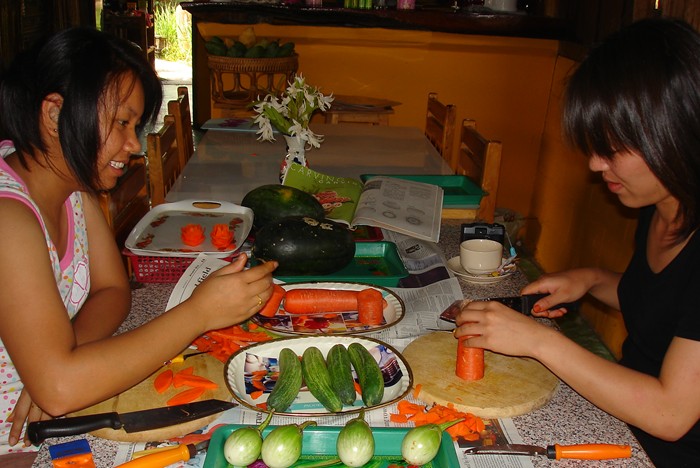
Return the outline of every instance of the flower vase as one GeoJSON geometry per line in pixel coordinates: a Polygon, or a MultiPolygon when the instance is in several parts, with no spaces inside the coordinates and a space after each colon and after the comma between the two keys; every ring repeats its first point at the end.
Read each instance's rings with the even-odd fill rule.
{"type": "Polygon", "coordinates": [[[287,144],[287,152],[281,164],[279,176],[280,183],[282,183],[289,167],[292,163],[296,163],[308,168],[308,164],[305,155],[307,140],[298,138],[294,136],[283,135],[287,144]]]}

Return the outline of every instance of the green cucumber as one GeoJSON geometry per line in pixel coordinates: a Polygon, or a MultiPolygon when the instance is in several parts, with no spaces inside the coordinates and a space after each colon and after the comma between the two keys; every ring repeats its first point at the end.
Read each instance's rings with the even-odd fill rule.
{"type": "Polygon", "coordinates": [[[359,384],[362,392],[362,399],[366,406],[373,406],[381,403],[384,393],[384,381],[383,376],[378,364],[374,358],[362,344],[358,343],[351,343],[348,348],[348,354],[357,375],[359,384]]]}
{"type": "Polygon", "coordinates": [[[303,377],[307,387],[314,397],[330,412],[341,412],[343,405],[341,400],[332,388],[330,375],[323,355],[317,347],[311,346],[306,349],[303,354],[301,364],[303,377]]]}
{"type": "Polygon", "coordinates": [[[302,373],[301,364],[296,353],[288,348],[283,348],[280,352],[278,357],[279,373],[277,381],[267,400],[267,407],[276,412],[283,412],[290,406],[300,391],[302,384],[302,373]]]}
{"type": "Polygon", "coordinates": [[[331,380],[331,384],[333,388],[343,404],[348,405],[353,405],[356,397],[356,392],[349,355],[345,346],[341,344],[335,344],[329,351],[326,359],[327,365],[331,380]]]}

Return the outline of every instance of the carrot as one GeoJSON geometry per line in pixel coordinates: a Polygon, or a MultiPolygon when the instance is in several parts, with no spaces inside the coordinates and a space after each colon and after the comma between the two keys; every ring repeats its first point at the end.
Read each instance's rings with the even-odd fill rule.
{"type": "Polygon", "coordinates": [[[286,294],[286,290],[278,284],[273,284],[273,291],[271,296],[260,311],[257,313],[266,317],[274,317],[279,309],[281,303],[286,294]]]}
{"type": "Polygon", "coordinates": [[[189,403],[195,400],[201,396],[206,390],[205,388],[201,387],[195,387],[183,391],[170,398],[166,403],[167,406],[171,406],[189,403]]]}
{"type": "Polygon", "coordinates": [[[169,369],[162,372],[155,378],[154,383],[155,390],[160,394],[164,393],[170,386],[173,380],[173,371],[169,369]]]}
{"type": "Polygon", "coordinates": [[[414,391],[413,389],[412,396],[417,399],[418,399],[422,386],[423,385],[419,383],[414,386],[414,391]]]}
{"type": "Polygon", "coordinates": [[[484,350],[481,348],[476,348],[465,346],[464,344],[469,335],[459,338],[458,343],[455,375],[462,379],[471,381],[480,380],[484,375],[484,350]]]}
{"type": "Polygon", "coordinates": [[[177,374],[186,375],[193,375],[194,373],[194,368],[193,366],[189,366],[185,368],[184,368],[177,372],[177,374]]]}
{"type": "Polygon", "coordinates": [[[183,386],[196,387],[206,389],[217,389],[219,385],[214,382],[201,376],[177,373],[173,379],[173,387],[178,388],[183,386]]]}
{"type": "Polygon", "coordinates": [[[461,422],[454,425],[447,429],[447,431],[453,439],[462,438],[469,441],[474,441],[480,439],[480,433],[485,429],[485,425],[482,419],[470,413],[462,412],[454,408],[454,405],[450,404],[446,406],[435,404],[426,409],[426,406],[413,403],[407,400],[401,400],[397,405],[398,414],[390,413],[390,420],[393,422],[413,422],[415,426],[419,426],[431,423],[440,424],[445,422],[463,419],[461,422]]]}
{"type": "Polygon", "coordinates": [[[301,314],[352,311],[356,311],[358,306],[357,291],[321,289],[308,289],[300,288],[287,291],[284,300],[284,308],[288,313],[301,314]]]}
{"type": "Polygon", "coordinates": [[[361,323],[367,325],[381,325],[383,321],[383,308],[382,304],[383,298],[382,293],[378,290],[371,288],[367,288],[357,293],[357,302],[358,318],[361,323]]]}
{"type": "Polygon", "coordinates": [[[257,390],[252,392],[251,391],[250,395],[253,400],[255,400],[261,397],[264,393],[265,392],[261,390],[257,390]]]}

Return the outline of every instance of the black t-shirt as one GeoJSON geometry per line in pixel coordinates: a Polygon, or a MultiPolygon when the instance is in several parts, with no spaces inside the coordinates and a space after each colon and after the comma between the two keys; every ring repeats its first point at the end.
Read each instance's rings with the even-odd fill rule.
{"type": "MultiPolygon", "coordinates": [[[[620,364],[658,378],[664,357],[671,341],[675,336],[700,341],[700,235],[695,234],[672,262],[658,274],[649,269],[646,253],[647,238],[654,207],[648,207],[641,210],[635,240],[635,249],[632,259],[619,284],[618,295],[621,309],[628,335],[623,344],[620,364]]],[[[632,430],[654,463],[659,467],[700,467],[700,421],[686,435],[676,442],[667,442],[652,436],[641,430],[631,426],[632,430]]]]}

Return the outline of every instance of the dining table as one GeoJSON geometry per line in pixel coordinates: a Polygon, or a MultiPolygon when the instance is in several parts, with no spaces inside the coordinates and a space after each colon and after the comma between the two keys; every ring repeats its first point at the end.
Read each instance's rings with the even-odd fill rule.
{"type": "MultiPolygon", "coordinates": [[[[167,203],[185,200],[203,200],[224,201],[239,204],[247,193],[257,187],[267,184],[278,184],[280,167],[286,153],[286,144],[281,134],[275,134],[275,141],[260,141],[254,127],[242,131],[234,128],[223,127],[215,130],[209,130],[204,134],[195,151],[166,197],[167,203]]],[[[320,123],[312,126],[312,130],[323,137],[320,147],[307,149],[306,156],[309,167],[315,171],[331,176],[361,179],[362,174],[414,174],[449,175],[455,173],[418,127],[375,126],[356,124],[343,124],[337,125],[320,123]]]]}
{"type": "MultiPolygon", "coordinates": [[[[523,443],[541,446],[556,444],[602,443],[631,445],[632,458],[588,461],[572,460],[551,460],[542,456],[531,457],[471,455],[461,460],[460,467],[570,467],[577,466],[650,467],[654,466],[626,424],[593,405],[563,382],[558,382],[558,387],[549,400],[530,411],[505,419],[513,426],[523,443]]],[[[201,140],[193,157],[187,164],[178,181],[168,194],[167,200],[173,202],[188,199],[221,200],[238,204],[248,190],[264,183],[278,183],[279,162],[284,154],[283,138],[271,143],[258,141],[255,133],[220,130],[209,130],[201,140]]],[[[364,173],[421,174],[450,174],[450,169],[418,128],[320,124],[313,129],[326,137],[320,148],[309,152],[310,163],[320,171],[348,177],[357,177],[364,173]]],[[[440,260],[436,269],[442,272],[435,280],[457,282],[457,289],[466,300],[517,295],[529,280],[518,268],[501,281],[486,283],[470,281],[447,267],[447,259],[454,259],[459,253],[462,219],[442,219],[439,242],[416,241],[416,247],[427,242],[439,253],[440,260]]],[[[122,333],[142,325],[164,313],[175,287],[174,282],[137,284],[132,290],[132,305],[130,313],[116,333],[122,333]]],[[[115,461],[129,444],[88,434],[80,436],[49,439],[41,447],[33,465],[37,468],[51,466],[48,446],[85,437],[89,442],[96,468],[115,467],[115,461]]],[[[555,321],[547,319],[536,319],[549,326],[557,328],[555,321]]],[[[391,238],[391,233],[384,231],[386,237],[391,238]]],[[[227,411],[241,411],[236,408],[227,411]]]]}

